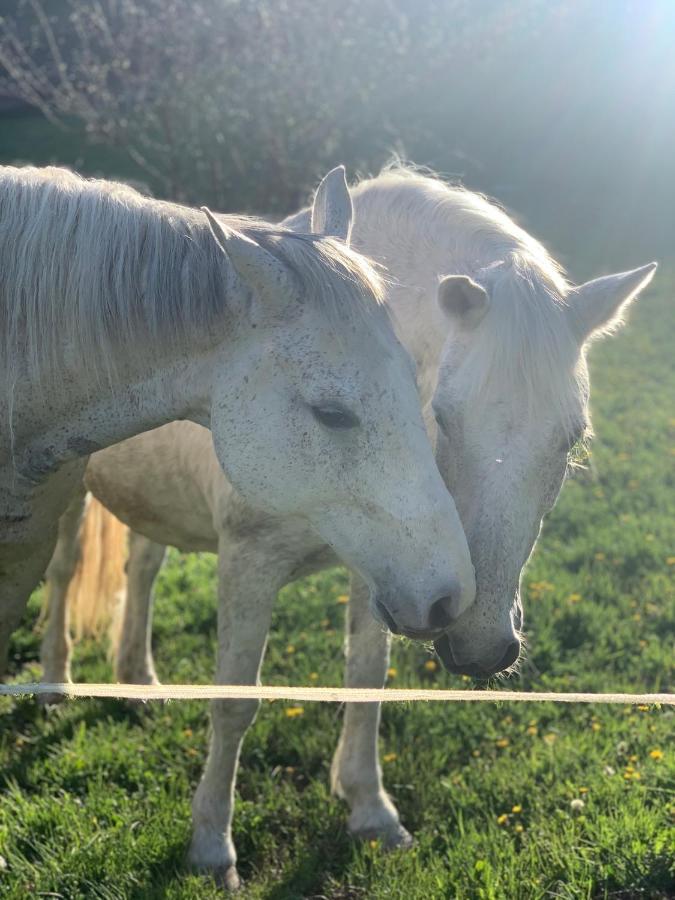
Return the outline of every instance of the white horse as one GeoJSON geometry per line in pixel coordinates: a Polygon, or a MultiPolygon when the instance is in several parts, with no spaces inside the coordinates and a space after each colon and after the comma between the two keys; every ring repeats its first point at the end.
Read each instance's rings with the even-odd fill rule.
{"type": "MultiPolygon", "coordinates": [[[[353,244],[389,268],[387,291],[403,341],[416,360],[424,401],[431,400],[439,424],[438,459],[445,480],[458,501],[476,566],[477,599],[435,645],[443,661],[452,671],[487,674],[512,666],[520,650],[519,574],[536,540],[543,514],[553,505],[565,476],[569,448],[589,430],[586,348],[590,339],[616,325],[622,309],[651,279],[653,266],[571,288],[543,248],[482,196],[397,168],[353,188],[354,215],[353,244]]],[[[318,535],[295,517],[265,515],[252,510],[220,472],[204,428],[176,422],[92,456],[85,483],[98,499],[135,530],[130,543],[127,607],[115,672],[121,681],[156,682],[150,647],[151,589],[168,543],[185,550],[218,551],[218,682],[254,683],[258,677],[274,599],[282,585],[337,561],[318,535]]],[[[257,710],[255,701],[213,703],[213,738],[207,766],[193,803],[194,830],[189,859],[197,866],[223,871],[229,884],[236,884],[236,856],[231,834],[235,773],[242,739],[257,710]]],[[[332,772],[332,786],[351,806],[349,826],[354,834],[378,837],[387,845],[407,845],[411,840],[383,787],[377,755],[378,705],[348,705],[332,772]]],[[[382,686],[388,665],[388,636],[368,613],[366,585],[353,578],[347,626],[347,686],[382,686]]],[[[77,509],[63,525],[62,556],[51,588],[56,628],[46,635],[43,653],[46,681],[70,677],[64,653],[63,599],[77,555],[77,509]]],[[[308,210],[286,221],[294,227],[310,227],[308,210]]]]}
{"type": "Polygon", "coordinates": [[[373,612],[412,636],[438,636],[473,600],[475,588],[470,556],[454,505],[440,478],[423,424],[412,362],[395,337],[382,299],[382,284],[370,264],[328,234],[348,240],[353,209],[342,169],[335,170],[323,183],[311,214],[313,234],[299,234],[240,216],[214,219],[209,214],[145,198],[123,185],[82,179],[64,170],[1,168],[0,173],[0,585],[0,665],[4,662],[9,638],[54,549],[57,522],[81,480],[89,453],[174,419],[189,419],[211,429],[216,457],[246,502],[275,514],[303,520],[363,576],[373,592],[373,612]]]}

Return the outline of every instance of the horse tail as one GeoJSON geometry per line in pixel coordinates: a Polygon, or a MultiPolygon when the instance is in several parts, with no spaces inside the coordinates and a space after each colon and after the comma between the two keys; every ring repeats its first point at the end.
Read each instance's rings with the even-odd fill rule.
{"type": "Polygon", "coordinates": [[[67,602],[69,607],[71,627],[76,640],[86,637],[100,638],[108,628],[114,631],[126,593],[126,563],[128,551],[128,528],[94,498],[90,496],[80,531],[80,550],[79,559],[68,589],[67,602]]]}

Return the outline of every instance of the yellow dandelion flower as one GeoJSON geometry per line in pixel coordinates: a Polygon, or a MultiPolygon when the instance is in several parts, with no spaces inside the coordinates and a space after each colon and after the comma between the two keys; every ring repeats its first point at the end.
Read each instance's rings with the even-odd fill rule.
{"type": "Polygon", "coordinates": [[[512,807],[512,808],[511,812],[514,814],[518,814],[522,812],[522,805],[518,804],[517,804],[512,807]]]}
{"type": "Polygon", "coordinates": [[[588,793],[589,789],[588,787],[579,787],[578,792],[580,795],[584,795],[588,793]]]}
{"type": "Polygon", "coordinates": [[[649,754],[650,758],[654,760],[659,761],[663,758],[663,751],[658,748],[654,748],[656,749],[651,750],[649,754]]]}
{"type": "Polygon", "coordinates": [[[389,667],[386,674],[388,678],[395,678],[397,675],[397,669],[394,667],[389,667]]]}
{"type": "Polygon", "coordinates": [[[498,739],[495,743],[496,747],[501,749],[506,748],[509,744],[509,740],[506,738],[501,738],[503,739],[498,739]]]}
{"type": "Polygon", "coordinates": [[[286,646],[286,653],[289,654],[294,654],[296,649],[294,645],[290,644],[286,646]]]}
{"type": "Polygon", "coordinates": [[[477,749],[474,749],[472,752],[472,756],[476,758],[480,757],[481,753],[481,751],[477,749]]]}
{"type": "Polygon", "coordinates": [[[384,763],[389,763],[395,761],[397,758],[397,754],[393,752],[385,754],[384,754],[382,758],[384,763]]]}
{"type": "Polygon", "coordinates": [[[627,765],[625,768],[625,772],[628,774],[632,774],[634,771],[634,767],[630,765],[627,765]]]}
{"type": "Polygon", "coordinates": [[[184,736],[189,738],[193,736],[193,732],[191,728],[188,727],[184,729],[183,734],[184,736]]]}
{"type": "Polygon", "coordinates": [[[526,733],[531,736],[536,736],[538,733],[538,729],[535,725],[531,725],[526,728],[526,733]]]}
{"type": "Polygon", "coordinates": [[[596,552],[594,556],[594,559],[598,561],[603,561],[606,557],[605,553],[603,552],[596,552]]]}
{"type": "Polygon", "coordinates": [[[463,682],[470,682],[471,680],[471,676],[467,675],[462,675],[461,678],[463,682]]]}
{"type": "Polygon", "coordinates": [[[553,745],[557,740],[557,734],[553,733],[547,733],[543,738],[544,742],[549,745],[553,745]]]}
{"type": "Polygon", "coordinates": [[[668,556],[666,560],[666,564],[669,566],[675,566],[675,556],[668,556]]]}
{"type": "Polygon", "coordinates": [[[294,707],[286,707],[285,712],[286,717],[291,718],[302,716],[304,713],[304,708],[299,706],[294,707]]]}
{"type": "Polygon", "coordinates": [[[369,841],[369,845],[371,849],[376,849],[379,845],[379,841],[376,839],[372,839],[369,841]]]}
{"type": "Polygon", "coordinates": [[[315,681],[318,680],[318,676],[319,677],[317,672],[311,672],[309,676],[309,677],[311,681],[315,681]]]}
{"type": "Polygon", "coordinates": [[[437,670],[438,666],[437,662],[432,659],[428,659],[424,664],[424,668],[426,671],[433,672],[437,670]]]}
{"type": "Polygon", "coordinates": [[[574,604],[580,602],[582,598],[580,594],[578,593],[571,593],[568,598],[568,602],[574,604]]]}
{"type": "Polygon", "coordinates": [[[601,730],[602,726],[597,722],[592,722],[591,725],[591,729],[595,732],[597,732],[601,730]]]}
{"type": "Polygon", "coordinates": [[[291,766],[286,766],[285,768],[285,772],[288,774],[294,774],[295,771],[295,767],[291,766]]]}
{"type": "Polygon", "coordinates": [[[349,595],[345,594],[341,594],[336,598],[336,602],[339,604],[347,604],[349,601],[349,595]]]}
{"type": "Polygon", "coordinates": [[[505,813],[500,815],[497,818],[497,824],[501,826],[507,824],[508,820],[508,814],[505,813]]]}
{"type": "Polygon", "coordinates": [[[523,824],[517,823],[514,829],[516,833],[522,833],[524,830],[523,824]]]}
{"type": "Polygon", "coordinates": [[[649,709],[649,705],[645,704],[638,705],[638,710],[643,711],[648,711],[649,709]]]}
{"type": "Polygon", "coordinates": [[[634,754],[629,756],[629,762],[633,763],[638,761],[638,756],[634,754]]]}

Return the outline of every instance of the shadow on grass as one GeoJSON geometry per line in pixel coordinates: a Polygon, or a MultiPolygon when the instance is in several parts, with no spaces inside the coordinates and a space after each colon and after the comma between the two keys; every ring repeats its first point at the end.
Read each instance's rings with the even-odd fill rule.
{"type": "Polygon", "coordinates": [[[4,733],[20,734],[28,727],[34,733],[12,752],[12,762],[4,768],[2,774],[4,783],[15,781],[22,787],[26,786],[28,770],[34,763],[46,758],[54,745],[71,740],[82,723],[89,727],[104,721],[125,722],[135,725],[142,723],[144,715],[143,709],[129,704],[122,704],[114,700],[88,700],[86,705],[79,700],[74,713],[69,707],[71,701],[65,701],[63,705],[45,709],[37,704],[34,697],[20,701],[7,715],[0,716],[0,727],[4,733]],[[48,731],[42,731],[45,720],[51,720],[48,731]]]}
{"type": "MultiPolygon", "coordinates": [[[[311,847],[304,848],[300,855],[291,857],[278,881],[264,893],[267,900],[297,900],[301,897],[351,897],[361,896],[361,891],[355,887],[335,894],[336,882],[342,882],[353,858],[354,843],[343,827],[336,831],[333,823],[314,833],[311,847]]],[[[255,859],[255,855],[249,856],[244,855],[240,871],[245,883],[253,878],[256,871],[263,873],[270,863],[269,859],[255,859]]]]}

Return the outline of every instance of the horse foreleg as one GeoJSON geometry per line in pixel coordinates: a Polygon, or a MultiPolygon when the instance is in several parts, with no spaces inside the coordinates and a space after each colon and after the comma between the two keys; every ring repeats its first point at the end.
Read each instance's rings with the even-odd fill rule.
{"type": "Polygon", "coordinates": [[[0,677],[7,671],[10,638],[20,623],[31,593],[38,585],[52,554],[57,538],[56,523],[52,530],[47,530],[39,543],[19,547],[11,545],[0,546],[0,677]]]}
{"type": "Polygon", "coordinates": [[[127,566],[127,590],[120,636],[116,654],[115,675],[117,681],[142,684],[159,684],[155,670],[151,647],[152,633],[153,585],[166,556],[166,546],[158,544],[133,531],[129,535],[129,554],[127,566]]]}
{"type": "MultiPolygon", "coordinates": [[[[285,579],[266,550],[250,542],[233,545],[221,541],[219,549],[218,645],[217,684],[258,684],[274,600],[285,579]]],[[[193,833],[188,862],[197,868],[211,871],[221,885],[229,889],[237,889],[239,882],[236,867],[236,853],[231,834],[236,772],[243,736],[256,717],[259,702],[248,700],[213,701],[211,705],[212,737],[206,767],[192,804],[193,833]]]]}
{"type": "MultiPolygon", "coordinates": [[[[70,668],[72,644],[69,625],[69,613],[67,599],[69,585],[80,556],[80,527],[85,507],[85,492],[83,488],[78,491],[59,521],[58,537],[55,549],[46,571],[47,606],[47,625],[41,642],[40,657],[43,670],[42,681],[49,683],[63,683],[72,681],[70,668]]],[[[63,695],[55,694],[39,695],[38,702],[42,704],[55,703],[63,700],[63,695]]]]}
{"type": "MultiPolygon", "coordinates": [[[[332,791],[346,800],[350,808],[348,826],[351,833],[360,838],[379,839],[385,847],[408,846],[413,842],[411,836],[401,824],[394,804],[384,789],[378,755],[378,735],[380,716],[380,703],[356,704],[346,703],[341,735],[331,768],[332,791]]],[[[389,658],[390,635],[373,619],[368,607],[368,588],[361,579],[353,574],[347,618],[346,655],[346,686],[379,688],[384,685],[389,658]]]]}

